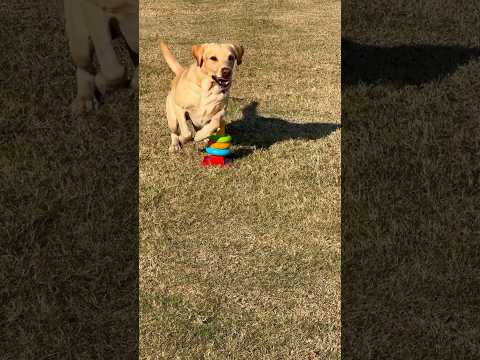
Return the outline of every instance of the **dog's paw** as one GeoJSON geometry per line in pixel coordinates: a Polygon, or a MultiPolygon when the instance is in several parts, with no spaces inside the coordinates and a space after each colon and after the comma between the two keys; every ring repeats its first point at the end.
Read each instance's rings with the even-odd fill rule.
{"type": "Polygon", "coordinates": [[[197,143],[199,143],[205,139],[203,138],[197,133],[194,138],[194,142],[197,143]]]}
{"type": "Polygon", "coordinates": [[[71,112],[74,117],[76,117],[87,113],[97,109],[98,107],[94,98],[91,99],[79,98],[78,97],[72,102],[71,107],[71,112]]]}
{"type": "Polygon", "coordinates": [[[200,152],[204,150],[208,145],[208,139],[204,139],[198,142],[194,142],[194,146],[196,150],[196,151],[200,152]]]}
{"type": "Polygon", "coordinates": [[[192,139],[192,134],[190,131],[186,133],[182,133],[179,137],[179,140],[181,144],[184,144],[192,139]]]}
{"type": "Polygon", "coordinates": [[[173,153],[177,153],[182,150],[181,149],[181,148],[180,144],[171,144],[169,148],[169,151],[172,155],[173,153]]]}

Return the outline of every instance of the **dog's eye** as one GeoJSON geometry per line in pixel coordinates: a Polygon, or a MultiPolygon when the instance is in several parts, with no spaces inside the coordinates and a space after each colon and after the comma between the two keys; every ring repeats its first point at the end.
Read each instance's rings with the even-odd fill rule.
{"type": "Polygon", "coordinates": [[[213,56],[209,58],[211,59],[209,60],[216,61],[218,60],[217,57],[213,56]]]}
{"type": "Polygon", "coordinates": [[[229,61],[233,61],[234,60],[234,56],[232,55],[231,54],[228,58],[229,61]]]}

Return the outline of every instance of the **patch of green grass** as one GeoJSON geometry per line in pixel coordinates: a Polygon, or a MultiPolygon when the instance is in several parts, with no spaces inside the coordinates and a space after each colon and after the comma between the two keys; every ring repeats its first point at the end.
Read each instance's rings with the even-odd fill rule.
{"type": "Polygon", "coordinates": [[[257,359],[340,358],[340,78],[340,1],[281,1],[177,2],[143,1],[141,5],[140,178],[140,326],[141,358],[146,359],[162,358],[257,359]],[[191,47],[195,43],[226,41],[242,44],[246,50],[243,64],[239,67],[229,103],[227,130],[234,138],[235,161],[233,169],[200,168],[200,155],[188,144],[180,155],[170,155],[167,151],[170,139],[165,117],[164,103],[173,75],[164,62],[158,47],[159,40],[165,40],[183,65],[192,64],[191,47]]]}

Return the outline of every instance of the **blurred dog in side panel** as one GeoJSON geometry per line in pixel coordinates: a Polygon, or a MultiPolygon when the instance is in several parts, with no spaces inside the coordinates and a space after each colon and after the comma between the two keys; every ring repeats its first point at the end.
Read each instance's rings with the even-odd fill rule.
{"type": "Polygon", "coordinates": [[[67,34],[71,56],[76,68],[77,94],[72,104],[72,111],[76,115],[95,109],[102,101],[103,95],[108,91],[128,85],[135,91],[138,87],[138,71],[139,33],[138,29],[139,5],[139,0],[64,0],[64,8],[67,34]],[[127,43],[130,56],[136,68],[133,77],[128,81],[125,67],[120,63],[111,40],[121,35],[127,43]],[[100,69],[96,71],[92,61],[95,53],[100,69]]]}

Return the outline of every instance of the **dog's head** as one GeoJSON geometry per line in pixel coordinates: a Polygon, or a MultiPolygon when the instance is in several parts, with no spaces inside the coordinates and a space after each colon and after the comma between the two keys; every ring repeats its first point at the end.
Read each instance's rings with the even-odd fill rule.
{"type": "Polygon", "coordinates": [[[210,43],[208,44],[194,45],[192,48],[193,55],[197,62],[197,64],[203,72],[214,79],[222,89],[228,89],[232,83],[235,68],[235,64],[240,65],[242,61],[244,50],[242,46],[230,44],[222,44],[210,43]]]}

